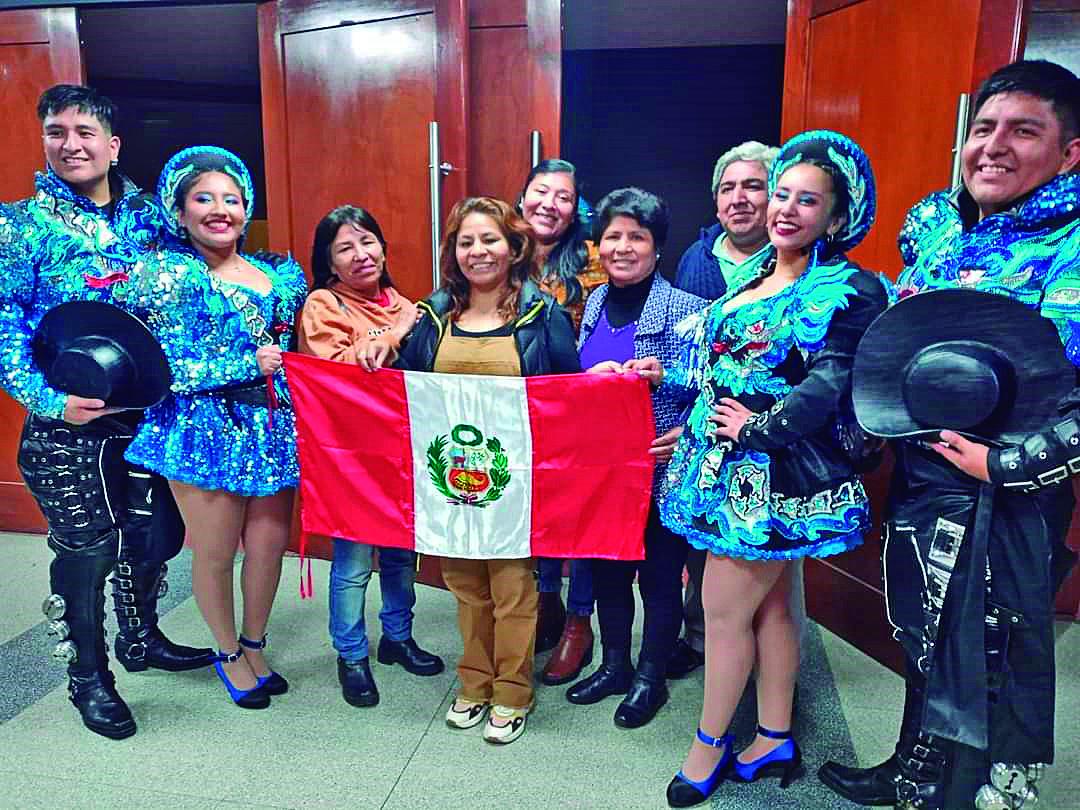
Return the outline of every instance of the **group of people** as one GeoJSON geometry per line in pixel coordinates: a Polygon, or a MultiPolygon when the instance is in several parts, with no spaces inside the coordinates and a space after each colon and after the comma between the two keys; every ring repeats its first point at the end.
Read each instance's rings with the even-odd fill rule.
{"type": "MultiPolygon", "coordinates": [[[[261,710],[290,687],[263,657],[298,477],[294,418],[281,353],[289,349],[363,367],[480,375],[637,374],[652,385],[655,469],[642,561],[571,560],[567,606],[561,600],[563,560],[442,559],[442,576],[457,602],[462,648],[447,724],[504,744],[521,737],[534,704],[534,655],[555,648],[539,678],[579,705],[619,696],[613,722],[624,729],[645,726],[668,699],[666,680],[706,667],[701,721],[666,796],[673,808],[703,803],[724,783],[778,777],[783,788],[805,772],[791,723],[799,660],[801,559],[840,554],[860,544],[872,521],[859,473],[878,448],[860,429],[852,407],[852,370],[861,336],[895,298],[940,288],[969,287],[1017,298],[1055,323],[1070,361],[1080,356],[1080,79],[1051,62],[1019,62],[996,71],[981,88],[963,155],[963,185],[916,204],[900,236],[905,270],[895,285],[846,258],[874,223],[877,189],[868,156],[851,137],[825,129],[801,133],[777,149],[750,141],[720,157],[711,183],[719,220],[681,258],[673,285],[658,270],[670,222],[665,201],[635,186],[613,190],[588,209],[572,163],[546,159],[531,170],[516,206],[484,196],[461,200],[450,212],[440,250],[442,285],[423,301],[410,302],[393,286],[387,242],[373,213],[351,204],[335,208],[317,225],[308,278],[291,257],[240,252],[255,203],[250,173],[238,157],[218,147],[192,146],[168,160],[153,196],[139,193],[118,173],[113,104],[87,87],[57,85],[39,99],[47,166],[32,198],[0,208],[0,368],[3,386],[30,411],[19,449],[20,467],[49,524],[51,595],[45,606],[68,667],[70,697],[89,729],[115,739],[135,734],[135,722],[109,671],[103,627],[105,579],[115,570],[116,656],[127,669],[213,667],[236,705],[261,710]],[[173,375],[169,396],[143,413],[55,390],[31,358],[34,329],[48,310],[70,300],[108,301],[140,317],[160,342],[173,375]],[[157,629],[155,605],[166,562],[180,550],[185,525],[192,552],[192,585],[218,652],[175,645],[157,629]],[[756,681],[758,732],[740,751],[727,729],[751,675],[756,681]],[[631,648],[637,577],[645,628],[635,663],[631,648]],[[234,557],[243,537],[241,624],[233,600],[234,557]],[[602,662],[581,679],[593,658],[593,605],[599,618],[602,662]]],[[[1018,769],[1028,787],[1052,756],[1053,676],[1052,597],[1074,559],[1063,543],[1073,507],[1067,477],[1080,467],[1076,397],[1062,403],[1061,422],[1015,446],[995,449],[945,429],[935,441],[897,441],[884,551],[889,617],[907,659],[905,712],[895,754],[873,769],[826,763],[818,774],[827,786],[859,804],[935,808],[976,807],[1001,763],[1018,769]],[[936,652],[941,589],[987,589],[987,614],[973,617],[986,662],[980,669],[936,652]],[[942,539],[974,534],[993,498],[986,579],[928,577],[925,566],[942,539]]],[[[376,548],[383,596],[378,660],[426,677],[445,665],[413,639],[415,554],[336,538],[330,577],[330,629],[343,696],[354,707],[379,703],[363,616],[376,548]]]]}

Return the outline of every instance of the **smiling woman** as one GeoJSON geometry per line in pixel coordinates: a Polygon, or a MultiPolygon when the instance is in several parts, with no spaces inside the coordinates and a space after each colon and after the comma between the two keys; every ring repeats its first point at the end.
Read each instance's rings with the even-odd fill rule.
{"type": "Polygon", "coordinates": [[[255,203],[250,174],[238,157],[222,148],[203,146],[182,150],[168,161],[158,182],[158,201],[165,212],[169,235],[164,249],[146,254],[130,294],[152,311],[148,322],[165,349],[173,373],[172,396],[148,411],[126,457],[168,478],[192,540],[194,595],[220,650],[215,667],[231,699],[241,708],[267,708],[271,695],[284,693],[289,686],[263,659],[266,626],[280,574],[281,560],[288,540],[293,491],[298,478],[293,415],[283,372],[281,350],[288,345],[293,322],[307,289],[303,272],[294,260],[273,254],[243,255],[239,251],[255,203]],[[233,598],[233,563],[240,535],[245,538],[243,631],[237,635],[233,598]]]}
{"type": "MultiPolygon", "coordinates": [[[[416,306],[396,291],[387,268],[387,244],[380,225],[370,211],[351,205],[340,206],[329,212],[316,226],[311,265],[314,287],[302,310],[299,338],[299,350],[326,359],[357,364],[377,339],[393,352],[416,321],[416,306]]],[[[329,591],[330,635],[338,655],[337,670],[344,700],[355,707],[375,706],[379,701],[379,693],[369,665],[369,645],[364,616],[367,590],[373,563],[374,545],[334,538],[329,591]]],[[[378,551],[382,605],[380,616],[382,635],[378,649],[378,662],[385,664],[399,663],[410,673],[423,676],[437,675],[445,668],[442,659],[420,648],[412,636],[416,555],[412,551],[381,546],[378,551]]]]}
{"type": "MultiPolygon", "coordinates": [[[[440,253],[444,271],[442,287],[418,306],[421,316],[403,344],[396,366],[409,370],[508,376],[580,372],[571,321],[566,312],[531,280],[534,243],[529,226],[507,203],[481,196],[458,201],[448,217],[440,253]]],[[[538,598],[530,559],[482,560],[442,558],[442,573],[447,586],[457,599],[464,651],[457,670],[462,687],[445,716],[448,726],[461,729],[479,725],[488,714],[483,734],[487,741],[501,745],[516,740],[525,730],[526,717],[533,707],[532,672],[538,598]]],[[[393,353],[377,340],[361,363],[375,367],[383,365],[393,353]]]]}

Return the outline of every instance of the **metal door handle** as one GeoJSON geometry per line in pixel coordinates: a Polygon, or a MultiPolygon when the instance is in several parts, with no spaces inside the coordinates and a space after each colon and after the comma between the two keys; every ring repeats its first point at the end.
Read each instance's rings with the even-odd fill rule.
{"type": "Polygon", "coordinates": [[[530,135],[530,141],[531,167],[535,167],[542,159],[542,136],[540,130],[533,130],[530,135]]]}
{"type": "Polygon", "coordinates": [[[438,289],[441,281],[439,252],[441,240],[441,179],[443,174],[449,173],[453,168],[449,163],[440,162],[439,124],[433,121],[429,123],[429,185],[431,212],[432,270],[433,291],[438,289]]]}
{"type": "Polygon", "coordinates": [[[967,135],[970,104],[970,95],[966,93],[961,93],[958,99],[956,126],[952,156],[951,188],[958,188],[962,182],[962,151],[967,135]]]}

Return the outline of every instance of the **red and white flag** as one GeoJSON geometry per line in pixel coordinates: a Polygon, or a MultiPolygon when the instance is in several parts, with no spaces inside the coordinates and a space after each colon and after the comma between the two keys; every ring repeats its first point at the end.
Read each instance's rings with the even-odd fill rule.
{"type": "Polygon", "coordinates": [[[320,534],[447,557],[482,559],[542,557],[640,560],[644,557],[643,536],[649,505],[654,460],[647,452],[655,434],[647,382],[633,375],[561,375],[521,378],[410,372],[385,369],[372,373],[355,366],[291,353],[284,360],[296,417],[301,476],[301,521],[304,534],[320,534]]]}

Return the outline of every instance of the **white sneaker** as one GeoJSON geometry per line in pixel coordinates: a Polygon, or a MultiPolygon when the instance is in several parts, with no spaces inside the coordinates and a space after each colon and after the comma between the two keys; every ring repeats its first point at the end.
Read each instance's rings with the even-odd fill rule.
{"type": "Polygon", "coordinates": [[[452,702],[446,715],[446,724],[452,728],[465,729],[470,728],[482,722],[490,704],[483,701],[477,702],[458,697],[452,702]]]}
{"type": "Polygon", "coordinates": [[[483,731],[483,738],[488,742],[496,744],[508,744],[519,738],[524,733],[526,722],[526,717],[533,706],[522,708],[512,708],[493,704],[483,731]]]}

